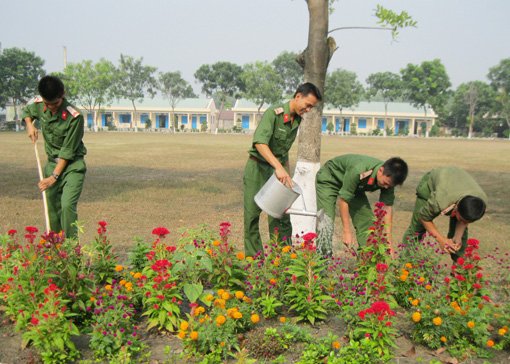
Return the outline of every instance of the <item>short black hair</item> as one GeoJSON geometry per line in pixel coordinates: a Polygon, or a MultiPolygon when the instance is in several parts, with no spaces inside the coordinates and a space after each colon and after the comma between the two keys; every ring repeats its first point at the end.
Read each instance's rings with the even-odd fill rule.
{"type": "Polygon", "coordinates": [[[394,185],[402,185],[407,177],[408,173],[408,167],[406,162],[402,159],[398,157],[392,157],[386,161],[383,165],[383,174],[386,176],[391,177],[394,185]]]}
{"type": "Polygon", "coordinates": [[[52,101],[63,97],[65,89],[63,83],[59,77],[49,75],[42,77],[38,84],[38,89],[40,96],[44,99],[48,101],[52,101]]]}
{"type": "Polygon", "coordinates": [[[322,96],[320,91],[317,86],[309,82],[302,84],[297,88],[297,89],[293,97],[295,97],[299,92],[302,96],[306,97],[310,94],[314,95],[317,99],[318,101],[322,101],[322,96]]]}
{"type": "Polygon", "coordinates": [[[457,205],[457,210],[461,217],[470,222],[478,221],[485,213],[486,209],[486,204],[481,198],[469,195],[467,195],[460,200],[457,205]]]}

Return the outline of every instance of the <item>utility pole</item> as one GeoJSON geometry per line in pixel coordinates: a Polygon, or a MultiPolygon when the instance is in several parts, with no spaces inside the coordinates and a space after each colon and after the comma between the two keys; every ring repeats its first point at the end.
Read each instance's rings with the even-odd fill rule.
{"type": "Polygon", "coordinates": [[[63,46],[63,55],[64,71],[67,66],[67,47],[65,46],[63,46]]]}

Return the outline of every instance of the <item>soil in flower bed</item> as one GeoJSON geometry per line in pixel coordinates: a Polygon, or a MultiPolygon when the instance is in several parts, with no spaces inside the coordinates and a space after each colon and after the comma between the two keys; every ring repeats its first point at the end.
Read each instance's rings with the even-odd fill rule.
{"type": "MultiPolygon", "coordinates": [[[[395,341],[397,346],[394,351],[395,356],[391,362],[399,364],[428,363],[434,359],[444,363],[461,363],[462,361],[451,357],[448,351],[435,351],[420,345],[413,344],[410,338],[412,323],[404,318],[404,310],[399,310],[397,314],[396,326],[398,330],[398,335],[395,341]]],[[[33,364],[40,363],[36,350],[30,346],[23,349],[21,335],[14,330],[14,326],[7,316],[3,314],[0,318],[0,364],[33,364]]],[[[170,353],[179,355],[183,350],[181,340],[175,335],[159,333],[155,330],[147,331],[141,330],[142,342],[148,346],[151,353],[149,359],[141,359],[139,363],[156,364],[162,364],[169,359],[169,354],[165,353],[167,347],[171,348],[170,353]]],[[[335,316],[329,315],[327,319],[319,322],[314,325],[306,325],[312,335],[319,337],[327,336],[329,331],[338,336],[342,345],[347,345],[348,339],[345,335],[346,326],[344,322],[335,316]]],[[[90,336],[84,334],[72,338],[82,357],[70,364],[78,364],[82,361],[89,360],[93,362],[93,352],[89,347],[90,336]]],[[[475,364],[510,364],[510,354],[509,350],[501,351],[490,350],[494,355],[492,359],[474,358],[466,358],[466,363],[475,364]]],[[[308,344],[298,343],[283,353],[288,364],[297,362],[308,344]]],[[[276,319],[261,320],[256,329],[251,332],[245,334],[243,338],[249,338],[255,330],[263,331],[269,327],[278,327],[281,323],[276,319]]],[[[201,362],[200,357],[193,360],[181,359],[170,363],[194,363],[201,362]]],[[[229,359],[226,363],[237,363],[236,359],[229,359]]],[[[264,359],[260,359],[258,363],[264,363],[264,359]]],[[[103,363],[108,363],[105,359],[103,363]]]]}

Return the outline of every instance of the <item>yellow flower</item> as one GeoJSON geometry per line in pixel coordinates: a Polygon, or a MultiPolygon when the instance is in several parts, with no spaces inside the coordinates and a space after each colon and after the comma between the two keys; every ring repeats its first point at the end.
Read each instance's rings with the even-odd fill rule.
{"type": "Polygon", "coordinates": [[[122,286],[124,286],[126,283],[126,281],[124,280],[122,280],[118,283],[122,286]]]}
{"type": "Polygon", "coordinates": [[[130,275],[133,276],[134,276],[135,273],[132,271],[130,271],[130,275]]]}
{"type": "Polygon", "coordinates": [[[280,319],[279,319],[281,323],[284,323],[286,321],[286,317],[282,317],[284,316],[280,317],[280,319]]]}
{"type": "Polygon", "coordinates": [[[297,254],[293,253],[291,255],[291,259],[296,259],[297,258],[297,254]]]}
{"type": "Polygon", "coordinates": [[[183,331],[186,331],[188,329],[189,325],[190,324],[186,321],[182,321],[180,325],[180,329],[183,331]]]}
{"type": "Polygon", "coordinates": [[[187,334],[183,331],[180,331],[178,335],[179,338],[184,339],[186,335],[187,334]]]}
{"type": "Polygon", "coordinates": [[[220,296],[220,298],[225,291],[224,289],[219,289],[217,292],[218,296],[220,296]]]}
{"type": "Polygon", "coordinates": [[[190,334],[190,338],[193,340],[197,340],[198,338],[198,332],[194,331],[193,330],[190,334]]]}
{"type": "Polygon", "coordinates": [[[119,272],[122,271],[123,267],[120,265],[119,265],[115,267],[115,271],[119,272]]]}
{"type": "Polygon", "coordinates": [[[230,294],[228,292],[224,292],[221,296],[223,300],[227,301],[230,297],[230,294]]]}
{"type": "Polygon", "coordinates": [[[289,246],[284,246],[286,247],[282,248],[282,252],[285,253],[289,252],[291,249],[291,247],[289,246]]]}
{"type": "Polygon", "coordinates": [[[143,275],[139,272],[138,272],[134,274],[134,278],[137,279],[138,279],[143,275]]]}
{"type": "Polygon", "coordinates": [[[341,344],[337,341],[336,341],[332,343],[332,346],[336,349],[338,350],[341,346],[341,344]]]}
{"type": "Polygon", "coordinates": [[[128,292],[132,290],[133,288],[130,286],[126,286],[126,289],[128,292]]]}
{"type": "Polygon", "coordinates": [[[221,243],[219,241],[215,240],[213,243],[214,246],[219,246],[221,243]]]}
{"type": "Polygon", "coordinates": [[[419,300],[417,299],[413,299],[415,300],[412,300],[411,304],[414,306],[417,306],[419,304],[419,300]]]}
{"type": "Polygon", "coordinates": [[[425,306],[427,310],[428,309],[430,308],[430,305],[427,305],[425,306]]]}
{"type": "Polygon", "coordinates": [[[106,285],[105,288],[107,290],[111,290],[112,288],[112,286],[110,285],[106,285]]]}
{"type": "Polygon", "coordinates": [[[244,297],[244,293],[241,291],[236,291],[235,296],[237,297],[235,298],[242,299],[244,297]]]}
{"type": "Polygon", "coordinates": [[[470,328],[474,328],[475,324],[474,322],[470,321],[467,323],[467,326],[470,328]]]}
{"type": "Polygon", "coordinates": [[[258,315],[257,314],[253,314],[252,316],[251,314],[251,320],[254,324],[255,323],[259,322],[260,319],[258,315]]]}
{"type": "Polygon", "coordinates": [[[254,260],[253,257],[248,257],[247,256],[246,261],[250,261],[249,262],[254,260]]]}
{"type": "Polygon", "coordinates": [[[421,313],[419,312],[414,312],[412,316],[412,320],[415,322],[419,322],[421,319],[421,313]]]}
{"type": "Polygon", "coordinates": [[[214,299],[213,295],[209,294],[208,296],[207,294],[206,300],[208,301],[212,301],[214,299]]]}
{"type": "Polygon", "coordinates": [[[413,265],[410,263],[406,263],[405,266],[406,268],[411,269],[413,268],[413,265]]]}
{"type": "Polygon", "coordinates": [[[125,285],[126,288],[132,287],[133,283],[131,282],[126,282],[125,285]]]}
{"type": "Polygon", "coordinates": [[[506,334],[507,330],[506,330],[503,328],[498,330],[498,334],[501,335],[501,336],[506,334]]]}
{"type": "Polygon", "coordinates": [[[243,316],[241,312],[234,312],[233,317],[233,318],[238,319],[242,318],[243,316]]]}
{"type": "Polygon", "coordinates": [[[242,252],[238,252],[240,253],[237,253],[236,257],[240,260],[243,260],[245,258],[245,254],[242,252]]]}
{"type": "Polygon", "coordinates": [[[442,321],[441,317],[436,317],[433,319],[433,323],[438,326],[441,325],[442,321]]]}
{"type": "Polygon", "coordinates": [[[214,254],[213,253],[212,249],[207,249],[206,252],[210,255],[214,254]]]}
{"type": "Polygon", "coordinates": [[[443,336],[439,339],[443,342],[446,342],[447,341],[446,337],[443,336]]]}

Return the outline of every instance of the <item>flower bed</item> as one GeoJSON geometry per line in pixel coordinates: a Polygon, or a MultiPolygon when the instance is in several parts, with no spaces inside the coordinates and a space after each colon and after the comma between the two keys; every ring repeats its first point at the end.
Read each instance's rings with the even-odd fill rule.
{"type": "Polygon", "coordinates": [[[219,362],[232,356],[240,361],[254,358],[283,362],[285,353],[297,342],[308,343],[299,358],[299,363],[316,363],[324,359],[329,363],[389,363],[394,353],[397,318],[395,311],[404,312],[399,318],[413,324],[412,340],[434,349],[447,347],[452,355],[465,356],[467,352],[484,358],[510,346],[510,314],[507,291],[508,255],[500,258],[498,251],[482,259],[478,254],[479,242],[471,238],[464,257],[452,265],[434,243],[424,240],[399,247],[399,258],[391,261],[383,225],[384,211],[379,203],[375,211],[377,219],[367,233],[367,246],[354,258],[321,257],[316,251],[314,233],[282,242],[276,230],[262,252],[248,259],[229,242],[230,223],[221,224],[218,235],[204,227],[183,233],[175,246],[166,242],[169,231],[162,227],[154,229],[155,241],[150,245],[138,240],[132,249],[129,261],[120,265],[107,235],[107,224],[100,221],[97,236],[87,250],[78,241],[65,240],[62,235],[50,232],[37,239],[37,228],[28,227],[23,240],[12,230],[0,238],[0,288],[4,309],[22,335],[24,344],[36,347],[44,363],[60,363],[80,357],[70,338],[83,332],[91,336],[90,346],[97,358],[117,362],[131,362],[146,349],[140,338],[142,330],[152,330],[180,337],[183,345],[182,357],[199,358],[205,363],[219,362]],[[317,339],[296,321],[313,325],[334,315],[346,323],[346,336],[342,338],[332,334],[317,339]],[[484,270],[484,262],[500,264],[498,293],[484,270]],[[281,321],[278,327],[259,328],[260,323],[269,319],[281,321]],[[493,301],[496,293],[502,298],[499,303],[493,301]]]}

